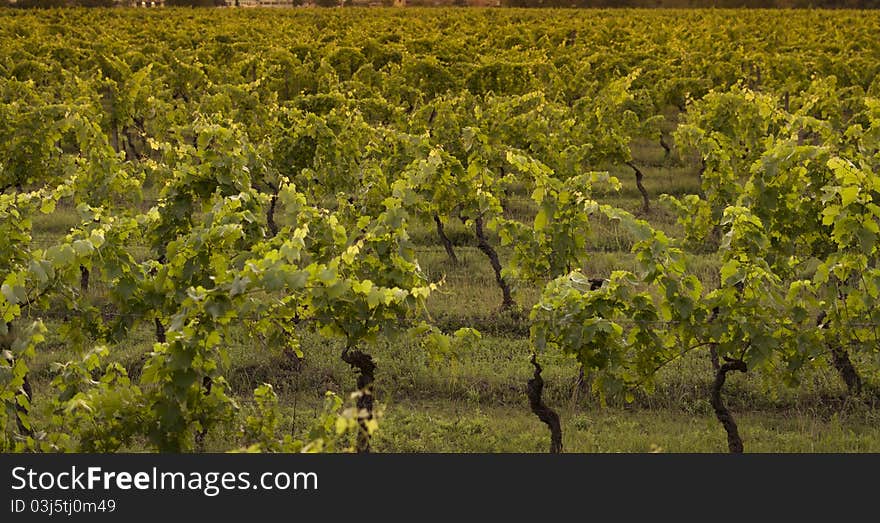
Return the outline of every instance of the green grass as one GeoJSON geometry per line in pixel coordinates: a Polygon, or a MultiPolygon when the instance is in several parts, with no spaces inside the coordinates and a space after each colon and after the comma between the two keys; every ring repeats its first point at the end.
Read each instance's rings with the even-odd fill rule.
{"type": "MultiPolygon", "coordinates": [[[[545,452],[549,446],[549,436],[544,426],[524,408],[481,406],[465,408],[430,402],[408,402],[387,406],[374,442],[375,451],[384,452],[545,452]]],[[[559,410],[564,429],[563,444],[565,452],[726,452],[726,438],[717,421],[711,415],[692,415],[675,411],[608,408],[582,411],[559,410]]],[[[819,419],[810,415],[749,412],[738,416],[740,431],[749,452],[877,452],[880,448],[880,426],[855,415],[819,419]]]]}

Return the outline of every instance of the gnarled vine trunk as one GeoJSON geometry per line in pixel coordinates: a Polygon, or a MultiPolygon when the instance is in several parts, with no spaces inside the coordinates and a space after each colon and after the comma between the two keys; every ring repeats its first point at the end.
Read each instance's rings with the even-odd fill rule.
{"type": "Polygon", "coordinates": [[[659,142],[660,146],[664,149],[664,162],[668,162],[671,155],[671,149],[670,145],[666,142],[665,138],[662,132],[660,133],[659,142]]]}
{"type": "MultiPolygon", "coordinates": [[[[209,376],[204,376],[202,381],[203,395],[207,397],[211,394],[213,383],[213,379],[209,376]]],[[[204,441],[207,434],[207,429],[203,428],[196,433],[195,440],[197,446],[200,450],[204,450],[204,441]]]]}
{"type": "Polygon", "coordinates": [[[496,282],[502,292],[502,311],[511,308],[515,305],[509,283],[503,278],[501,264],[497,253],[488,241],[484,228],[484,224],[482,216],[475,218],[475,229],[478,242],[478,247],[489,259],[495,275],[496,282]]]}
{"type": "Polygon", "coordinates": [[[860,376],[851,361],[846,350],[841,347],[829,345],[829,350],[831,354],[833,364],[843,380],[847,387],[849,394],[854,395],[860,394],[862,389],[862,381],[860,376]]]}
{"type": "Polygon", "coordinates": [[[727,433],[729,453],[742,453],[744,450],[743,442],[738,432],[738,428],[732,415],[723,402],[721,394],[728,373],[734,371],[747,372],[747,365],[741,360],[734,360],[725,358],[726,362],[720,366],[716,373],[716,377],[711,389],[710,402],[714,410],[716,417],[722,425],[727,433]]]}
{"type": "Polygon", "coordinates": [[[444,225],[439,215],[435,214],[432,216],[436,226],[437,234],[441,241],[448,256],[450,261],[453,265],[457,265],[459,262],[455,252],[454,247],[451,241],[445,233],[444,225]]]}
{"type": "Polygon", "coordinates": [[[356,452],[361,453],[370,453],[370,437],[367,422],[373,419],[373,409],[374,401],[372,391],[372,384],[375,378],[374,373],[377,366],[370,355],[358,350],[353,350],[348,346],[341,354],[341,359],[358,372],[357,384],[360,394],[357,400],[359,430],[356,441],[356,452]]]}
{"type": "Polygon", "coordinates": [[[709,346],[709,357],[713,368],[717,373],[721,366],[719,358],[717,351],[717,343],[710,343],[709,346]]]}
{"type": "MultiPolygon", "coordinates": [[[[862,379],[852,363],[846,350],[841,346],[828,343],[827,346],[834,366],[847,387],[849,394],[854,395],[860,394],[862,389],[862,379]]],[[[827,324],[823,323],[827,317],[827,313],[821,310],[816,323],[822,329],[827,329],[827,324]]]]}
{"type": "Polygon", "coordinates": [[[164,326],[161,321],[158,317],[154,318],[155,330],[155,335],[157,343],[166,343],[166,332],[164,326]]]}
{"type": "Polygon", "coordinates": [[[278,227],[274,219],[278,196],[277,192],[272,195],[269,208],[267,212],[267,225],[269,229],[271,237],[277,236],[278,232],[278,227]]]}
{"type": "Polygon", "coordinates": [[[532,378],[528,381],[527,388],[527,394],[529,399],[531,411],[544,423],[548,426],[551,434],[550,453],[561,453],[563,448],[561,423],[557,413],[543,402],[542,395],[544,384],[543,380],[541,376],[542,370],[536,359],[536,355],[532,353],[530,361],[535,370],[532,378]]]}
{"type": "Polygon", "coordinates": [[[643,184],[644,175],[640,169],[631,161],[625,162],[635,172],[636,184],[638,189],[641,194],[643,202],[642,212],[647,214],[650,210],[650,205],[649,196],[647,191],[643,184]]]}
{"type": "Polygon", "coordinates": [[[271,195],[269,207],[266,214],[267,227],[269,228],[270,236],[274,238],[278,233],[278,227],[274,217],[276,212],[278,196],[283,185],[282,183],[275,185],[271,183],[266,183],[272,192],[271,195]]]}
{"type": "Polygon", "coordinates": [[[87,292],[89,288],[90,276],[90,271],[84,266],[80,264],[80,288],[82,292],[87,292]]]}

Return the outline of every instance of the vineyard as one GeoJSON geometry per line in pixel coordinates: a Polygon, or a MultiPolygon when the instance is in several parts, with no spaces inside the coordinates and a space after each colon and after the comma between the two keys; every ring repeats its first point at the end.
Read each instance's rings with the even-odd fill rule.
{"type": "Polygon", "coordinates": [[[880,14],[859,11],[410,9],[402,10],[6,10],[0,10],[0,425],[0,452],[358,452],[880,451],[880,30],[880,14]]]}

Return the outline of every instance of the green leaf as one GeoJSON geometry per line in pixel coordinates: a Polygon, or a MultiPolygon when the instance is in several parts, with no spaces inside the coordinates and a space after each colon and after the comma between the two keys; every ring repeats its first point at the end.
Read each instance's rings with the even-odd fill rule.
{"type": "Polygon", "coordinates": [[[28,265],[29,272],[35,276],[38,281],[42,284],[46,283],[50,279],[44,268],[37,260],[31,260],[28,265]]]}
{"type": "Polygon", "coordinates": [[[76,260],[76,256],[73,248],[69,245],[65,244],[51,247],[46,251],[46,258],[51,261],[53,266],[57,269],[71,266],[76,260]]]}
{"type": "Polygon", "coordinates": [[[375,309],[383,300],[385,296],[385,292],[377,288],[371,288],[368,292],[367,297],[367,301],[369,309],[375,309]]]}
{"type": "Polygon", "coordinates": [[[722,285],[731,285],[742,281],[743,277],[740,271],[740,263],[734,259],[730,259],[721,268],[720,274],[722,285]]]}
{"type": "Polygon", "coordinates": [[[77,240],[72,243],[72,247],[75,252],[78,256],[86,256],[90,254],[94,249],[94,248],[91,242],[86,240],[77,240]]]}
{"type": "Polygon", "coordinates": [[[56,205],[56,201],[52,198],[47,198],[42,201],[40,208],[40,212],[44,214],[51,214],[55,209],[56,205]]]}
{"type": "Polygon", "coordinates": [[[302,290],[306,285],[309,278],[309,272],[305,270],[301,270],[297,271],[287,271],[284,276],[287,287],[292,290],[302,290]]]}
{"type": "Polygon", "coordinates": [[[27,295],[24,287],[17,285],[12,285],[4,283],[0,288],[0,291],[9,303],[14,305],[27,302],[27,295]]]}
{"type": "Polygon", "coordinates": [[[543,206],[538,212],[534,220],[534,227],[535,231],[541,231],[545,229],[548,223],[548,219],[546,211],[543,206]]]}
{"type": "Polygon", "coordinates": [[[247,277],[239,278],[241,277],[236,276],[232,283],[230,287],[230,296],[234,297],[243,293],[247,290],[250,279],[247,277]]]}
{"type": "Polygon", "coordinates": [[[841,198],[842,202],[842,206],[845,207],[857,200],[860,190],[860,188],[856,186],[848,186],[846,187],[842,187],[839,191],[841,198]]]}

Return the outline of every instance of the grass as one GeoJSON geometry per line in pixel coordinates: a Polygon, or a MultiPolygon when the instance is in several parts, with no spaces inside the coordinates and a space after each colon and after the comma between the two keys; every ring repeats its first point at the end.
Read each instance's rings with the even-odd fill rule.
{"type": "MultiPolygon", "coordinates": [[[[519,310],[499,314],[501,295],[486,257],[477,249],[473,233],[457,220],[448,219],[445,230],[456,246],[460,265],[450,265],[444,250],[437,245],[433,223],[417,224],[411,231],[423,271],[430,280],[443,282],[442,290],[427,300],[432,319],[446,331],[472,326],[483,332],[483,340],[469,350],[439,363],[414,343],[399,339],[382,340],[369,350],[377,363],[375,394],[384,411],[372,446],[378,452],[545,452],[549,444],[548,431],[529,410],[524,388],[530,376],[527,312],[540,296],[539,286],[514,284],[519,310]]],[[[727,440],[708,403],[708,386],[714,375],[706,352],[694,352],[660,371],[653,394],[638,394],[631,403],[612,397],[605,406],[588,392],[574,393],[578,367],[572,359],[558,353],[543,354],[546,403],[560,412],[566,452],[725,452],[727,440]]],[[[847,401],[841,381],[826,360],[819,360],[802,374],[802,382],[795,388],[770,387],[755,373],[731,376],[725,389],[725,400],[736,417],[748,452],[880,452],[880,411],[869,401],[847,401]]],[[[318,414],[326,390],[343,394],[356,388],[354,372],[340,359],[341,343],[304,330],[300,338],[305,360],[294,365],[279,349],[260,345],[242,328],[226,339],[231,360],[225,375],[242,409],[236,419],[208,436],[206,450],[225,451],[238,436],[238,426],[251,408],[253,390],[263,383],[271,383],[277,392],[289,432],[302,437],[318,414]]],[[[693,166],[664,165],[663,150],[656,144],[639,144],[635,150],[636,162],[644,166],[647,187],[654,200],[654,209],[646,218],[673,236],[680,233],[674,216],[660,206],[657,196],[662,193],[685,194],[698,190],[693,166]]],[[[633,241],[614,224],[597,219],[589,259],[582,270],[591,275],[607,277],[614,269],[634,269],[633,256],[627,252],[633,241]]],[[[32,366],[35,406],[50,392],[51,363],[77,357],[51,321],[49,335],[32,366]]],[[[134,378],[153,344],[152,324],[137,325],[124,342],[112,348],[112,359],[123,364],[134,378]]],[[[35,221],[36,242],[50,244],[78,221],[73,209],[60,207],[58,212],[35,221]]],[[[596,194],[601,200],[639,213],[641,202],[631,171],[615,169],[624,186],[618,194],[596,194]]],[[[717,286],[719,262],[714,255],[693,254],[691,268],[708,289],[717,286]]],[[[515,195],[511,213],[524,221],[534,216],[534,209],[525,195],[515,195]]],[[[91,292],[100,300],[101,284],[96,281],[91,292]]],[[[509,255],[501,248],[502,261],[509,255]]]]}
{"type": "MultiPolygon", "coordinates": [[[[408,402],[388,406],[374,441],[375,450],[382,452],[547,452],[549,437],[545,428],[525,408],[481,406],[467,408],[424,402],[408,402]]],[[[566,452],[726,452],[726,439],[714,417],[709,415],[694,415],[668,410],[626,410],[610,408],[590,411],[559,410],[564,429],[563,445],[566,452]]],[[[802,414],[748,412],[737,416],[740,429],[750,452],[875,452],[880,449],[880,427],[857,417],[837,417],[821,419],[802,414]]]]}

